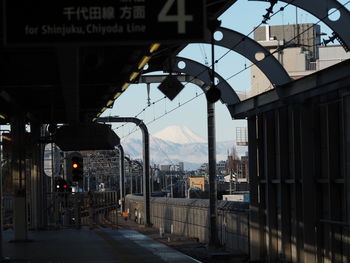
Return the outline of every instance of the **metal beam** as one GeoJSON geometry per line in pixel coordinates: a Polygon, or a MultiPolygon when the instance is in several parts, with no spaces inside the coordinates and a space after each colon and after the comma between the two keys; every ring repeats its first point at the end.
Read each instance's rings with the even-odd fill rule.
{"type": "MultiPolygon", "coordinates": [[[[222,33],[222,38],[219,40],[215,40],[215,45],[227,48],[236,52],[248,59],[258,67],[265,75],[269,79],[272,84],[277,85],[282,85],[292,81],[288,74],[284,68],[281,64],[266,48],[261,45],[256,41],[236,31],[221,27],[219,27],[214,33],[218,32],[222,33]],[[258,55],[263,55],[265,57],[261,60],[257,60],[258,55]]],[[[208,30],[208,35],[211,34],[208,30]]]]}
{"type": "MultiPolygon", "coordinates": [[[[202,83],[206,84],[199,87],[205,92],[207,91],[207,88],[211,86],[211,79],[210,72],[211,72],[210,68],[202,64],[187,58],[179,57],[174,57],[171,61],[171,66],[165,69],[160,65],[156,65],[154,64],[146,71],[143,73],[148,73],[157,71],[172,72],[181,73],[186,74],[192,76],[192,80],[188,82],[192,82],[198,85],[202,82],[202,83]],[[197,82],[199,79],[201,82],[197,82]]],[[[233,116],[231,109],[227,106],[239,103],[240,99],[234,90],[228,83],[225,79],[220,76],[219,74],[215,73],[215,77],[218,81],[217,87],[221,90],[221,102],[226,105],[232,117],[233,116]]]]}
{"type": "MultiPolygon", "coordinates": [[[[160,83],[169,75],[161,74],[159,75],[142,75],[137,81],[137,83],[143,83],[147,84],[156,83],[160,83]]],[[[186,74],[182,74],[180,75],[176,75],[176,78],[181,82],[190,82],[200,87],[202,87],[209,84],[207,84],[201,80],[192,76],[186,74]]],[[[235,93],[239,96],[240,100],[245,100],[246,98],[246,94],[244,93],[235,93]]]]}
{"type": "Polygon", "coordinates": [[[119,179],[120,185],[120,193],[121,207],[121,211],[124,212],[125,210],[125,179],[124,162],[124,151],[123,147],[119,144],[117,147],[119,151],[120,157],[120,181],[119,179]]]}
{"type": "Polygon", "coordinates": [[[69,123],[75,123],[79,122],[79,112],[80,108],[79,95],[79,88],[80,84],[79,75],[79,48],[72,48],[64,47],[62,48],[57,48],[57,52],[59,64],[60,74],[62,85],[62,91],[64,98],[65,108],[66,112],[66,116],[69,123]]]}
{"type": "Polygon", "coordinates": [[[12,168],[12,175],[14,196],[13,205],[13,217],[14,239],[16,241],[26,241],[28,238],[28,221],[27,200],[26,165],[26,157],[25,152],[26,148],[25,133],[25,121],[24,114],[18,114],[11,119],[11,131],[13,144],[12,145],[12,154],[11,158],[12,168]]]}
{"type": "MultiPolygon", "coordinates": [[[[339,36],[340,40],[344,45],[343,46],[346,51],[348,51],[350,46],[350,37],[349,30],[348,26],[350,25],[350,11],[336,0],[307,0],[309,1],[301,0],[280,0],[286,3],[289,3],[302,9],[310,13],[316,17],[321,20],[333,30],[339,36]],[[328,14],[330,10],[335,8],[340,12],[340,16],[338,20],[334,21],[329,19],[328,14]]],[[[269,2],[268,0],[248,0],[251,1],[258,1],[269,2]]]]}
{"type": "Polygon", "coordinates": [[[134,123],[139,126],[142,132],[143,144],[143,189],[144,201],[145,225],[150,225],[150,201],[149,178],[150,165],[149,152],[149,135],[148,130],[146,126],[143,121],[137,118],[133,117],[114,117],[110,116],[108,117],[101,117],[97,119],[97,122],[103,122],[101,123],[112,122],[130,122],[134,123]]]}
{"type": "Polygon", "coordinates": [[[260,241],[262,233],[259,231],[260,221],[260,212],[261,214],[259,203],[259,190],[258,163],[258,149],[257,126],[257,117],[253,116],[248,118],[248,138],[249,142],[248,146],[249,158],[248,160],[249,164],[249,178],[250,192],[249,215],[249,226],[249,241],[250,253],[249,257],[252,262],[257,262],[260,258],[260,252],[262,249],[262,245],[260,241]]]}
{"type": "MultiPolygon", "coordinates": [[[[300,117],[300,137],[301,159],[300,157],[301,165],[301,176],[302,184],[301,188],[303,199],[303,203],[297,205],[302,207],[303,221],[303,234],[304,256],[304,262],[317,262],[317,245],[315,245],[317,240],[317,235],[315,230],[317,226],[317,214],[315,200],[319,200],[317,193],[315,176],[311,175],[318,175],[316,168],[320,164],[315,162],[315,155],[316,150],[319,145],[315,140],[315,131],[320,129],[317,123],[317,118],[320,114],[317,110],[319,106],[315,106],[314,103],[305,103],[302,107],[302,113],[300,117]]],[[[331,155],[336,155],[337,151],[333,151],[331,155]]],[[[338,202],[334,202],[334,207],[338,206],[338,202]]],[[[332,129],[337,131],[336,126],[332,126],[332,129]]],[[[334,168],[333,174],[338,174],[334,168]]],[[[334,262],[340,262],[339,260],[334,262]]]]}
{"type": "MultiPolygon", "coordinates": [[[[138,79],[138,83],[143,83],[147,84],[156,83],[160,83],[164,80],[165,80],[168,75],[164,75],[143,75],[138,79]]],[[[205,83],[199,79],[195,79],[193,76],[187,75],[176,75],[176,78],[181,82],[190,82],[201,87],[205,85],[205,83]]]]}
{"type": "Polygon", "coordinates": [[[235,119],[244,118],[248,115],[254,114],[261,112],[262,108],[274,108],[285,104],[285,102],[293,97],[296,99],[298,95],[302,100],[332,91],[350,86],[350,75],[349,70],[350,64],[350,60],[348,60],[323,70],[287,84],[246,100],[236,105],[229,105],[230,111],[235,119]],[[281,99],[279,95],[283,96],[281,99]]]}
{"type": "Polygon", "coordinates": [[[209,179],[209,222],[210,226],[209,239],[209,245],[213,247],[218,247],[218,243],[217,224],[217,193],[216,170],[216,147],[215,124],[215,104],[208,101],[207,104],[207,120],[208,142],[208,157],[209,179]]]}
{"type": "Polygon", "coordinates": [[[124,156],[125,159],[128,163],[128,174],[130,178],[130,194],[133,194],[133,182],[132,167],[132,162],[130,158],[126,156],[124,156]]]}

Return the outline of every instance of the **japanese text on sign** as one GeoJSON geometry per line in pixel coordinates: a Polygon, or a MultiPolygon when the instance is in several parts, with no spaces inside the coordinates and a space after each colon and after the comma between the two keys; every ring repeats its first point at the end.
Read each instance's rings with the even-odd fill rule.
{"type": "Polygon", "coordinates": [[[115,8],[112,6],[91,6],[93,7],[79,6],[76,7],[72,6],[63,8],[63,14],[68,21],[78,21],[82,20],[86,21],[99,20],[110,20],[118,18],[121,19],[128,19],[126,20],[135,19],[145,19],[146,17],[145,6],[141,5],[135,6],[124,6],[120,7],[116,15],[115,8]]]}
{"type": "Polygon", "coordinates": [[[101,1],[93,0],[61,0],[52,2],[40,0],[6,0],[4,15],[5,35],[4,40],[5,44],[15,44],[19,45],[32,44],[41,44],[48,45],[60,43],[76,43],[87,44],[101,42],[106,43],[114,43],[131,41],[137,44],[143,44],[138,40],[157,41],[177,42],[184,41],[188,42],[203,39],[205,30],[205,0],[105,0],[101,1]],[[19,11],[18,6],[22,7],[19,11]]]}

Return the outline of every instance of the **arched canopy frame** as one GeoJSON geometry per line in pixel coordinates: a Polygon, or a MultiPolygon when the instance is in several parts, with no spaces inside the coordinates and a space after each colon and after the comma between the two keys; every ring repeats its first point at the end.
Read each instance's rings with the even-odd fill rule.
{"type": "MultiPolygon", "coordinates": [[[[214,33],[220,32],[222,35],[221,39],[214,40],[214,44],[228,49],[236,52],[248,59],[258,67],[269,80],[272,84],[277,86],[286,84],[292,80],[284,68],[278,60],[264,47],[254,40],[236,31],[222,27],[217,28],[214,33]]],[[[207,31],[207,35],[210,36],[211,32],[207,31]]],[[[210,44],[210,40],[205,43],[210,44]]],[[[210,39],[208,36],[206,39],[210,39]]]]}
{"type": "MultiPolygon", "coordinates": [[[[350,12],[340,3],[336,0],[284,0],[280,0],[286,3],[293,5],[302,9],[313,15],[322,21],[333,30],[336,34],[339,41],[347,52],[349,51],[350,43],[350,35],[349,31],[350,19],[350,12]],[[339,11],[339,19],[335,20],[331,20],[329,16],[330,11],[336,9],[339,11]]],[[[259,1],[268,2],[267,0],[248,0],[251,1],[259,1]]]]}
{"type": "MultiPolygon", "coordinates": [[[[162,71],[170,73],[177,73],[186,74],[190,76],[189,82],[196,83],[205,93],[211,84],[211,78],[210,74],[211,70],[210,68],[200,63],[190,59],[182,57],[173,57],[170,63],[170,67],[164,68],[160,65],[153,64],[151,68],[144,72],[143,74],[158,71],[162,71]],[[202,81],[203,85],[200,85],[196,80],[202,81]]],[[[230,113],[231,117],[233,117],[233,113],[228,105],[233,105],[239,103],[240,99],[234,90],[224,78],[217,73],[215,73],[215,79],[218,80],[217,86],[221,92],[221,96],[220,101],[227,106],[230,113]]]]}

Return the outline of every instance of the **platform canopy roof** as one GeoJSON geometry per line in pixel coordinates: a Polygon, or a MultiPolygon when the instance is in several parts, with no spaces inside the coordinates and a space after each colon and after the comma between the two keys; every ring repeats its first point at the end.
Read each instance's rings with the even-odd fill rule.
{"type": "MultiPolygon", "coordinates": [[[[17,18],[8,21],[4,18],[12,13],[3,6],[11,0],[2,0],[0,26],[1,43],[0,54],[0,114],[8,118],[1,121],[8,124],[10,117],[18,113],[25,113],[28,121],[36,121],[40,123],[65,123],[77,121],[83,122],[93,120],[107,107],[111,107],[126,87],[128,83],[133,83],[137,74],[133,77],[133,72],[141,74],[139,66],[145,56],[151,56],[152,63],[162,64],[171,56],[175,55],[188,44],[184,41],[173,42],[169,41],[159,41],[156,36],[163,32],[156,32],[155,37],[149,41],[137,43],[137,41],[114,44],[106,39],[106,44],[102,43],[91,45],[87,42],[80,45],[60,44],[50,43],[46,45],[32,45],[28,42],[9,44],[5,41],[11,31],[18,29],[9,27],[17,18]],[[161,43],[159,47],[153,43],[161,43]]],[[[237,0],[225,1],[207,0],[205,5],[207,23],[217,18],[237,0]]],[[[16,7],[22,12],[18,12],[18,17],[26,11],[16,7]]],[[[191,0],[192,5],[202,1],[191,0]]],[[[29,1],[36,9],[35,2],[41,1],[29,1]]],[[[164,0],[164,2],[175,2],[170,0],[164,0]]],[[[15,0],[19,2],[26,2],[21,0],[15,0]]],[[[81,16],[86,13],[82,12],[81,16]]]]}

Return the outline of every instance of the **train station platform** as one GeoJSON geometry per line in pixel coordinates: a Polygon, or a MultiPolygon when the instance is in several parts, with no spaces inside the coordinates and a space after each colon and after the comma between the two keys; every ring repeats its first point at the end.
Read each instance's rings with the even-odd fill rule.
{"type": "Polygon", "coordinates": [[[11,229],[7,230],[3,232],[3,256],[11,258],[9,262],[44,263],[84,263],[125,263],[162,263],[166,262],[175,263],[195,263],[199,261],[145,235],[132,229],[122,227],[117,229],[105,228],[98,228],[90,229],[86,226],[79,229],[64,229],[34,232],[29,232],[29,239],[25,242],[15,242],[10,239],[14,236],[11,229]]]}

